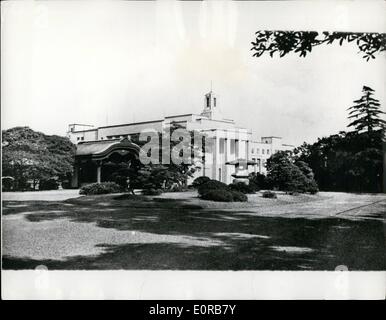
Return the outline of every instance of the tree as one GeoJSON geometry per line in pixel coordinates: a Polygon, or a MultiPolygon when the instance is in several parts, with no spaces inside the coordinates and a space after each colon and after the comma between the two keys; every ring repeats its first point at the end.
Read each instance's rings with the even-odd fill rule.
{"type": "Polygon", "coordinates": [[[338,42],[339,46],[345,42],[350,43],[354,43],[367,61],[370,59],[375,59],[376,54],[386,51],[386,33],[364,33],[342,32],[324,32],[320,35],[317,31],[256,31],[256,41],[251,42],[252,46],[251,50],[254,51],[253,57],[259,57],[267,52],[272,58],[276,52],[282,57],[292,52],[299,53],[300,57],[306,57],[307,53],[310,53],[314,47],[324,44],[330,44],[338,42]]]}
{"type": "Polygon", "coordinates": [[[312,169],[320,190],[331,191],[362,192],[382,192],[383,154],[382,145],[383,137],[382,130],[375,130],[369,133],[365,132],[356,133],[356,131],[348,132],[342,131],[336,134],[321,138],[312,144],[305,143],[294,150],[296,162],[303,161],[307,163],[312,169]]]}
{"type": "Polygon", "coordinates": [[[50,136],[33,130],[28,127],[15,127],[2,132],[3,147],[2,150],[2,174],[5,176],[10,176],[14,178],[14,190],[20,190],[27,189],[30,181],[32,181],[34,188],[40,180],[47,180],[54,177],[61,180],[69,179],[72,172],[75,147],[67,138],[54,135],[50,136]]]}
{"type": "Polygon", "coordinates": [[[267,179],[269,180],[273,187],[283,191],[298,192],[310,192],[314,193],[318,191],[318,188],[311,168],[303,161],[296,161],[296,162],[290,151],[279,151],[271,156],[267,161],[267,179]]]}
{"type": "MultiPolygon", "coordinates": [[[[198,146],[194,142],[194,137],[203,137],[203,135],[193,131],[189,131],[187,132],[190,138],[186,146],[190,151],[192,159],[191,163],[175,163],[171,160],[169,164],[162,164],[162,153],[167,152],[172,158],[173,149],[181,141],[174,141],[170,138],[177,129],[184,129],[182,126],[176,123],[171,123],[170,130],[159,133],[159,139],[162,143],[159,149],[158,157],[160,164],[152,164],[144,165],[139,162],[131,168],[128,174],[131,183],[134,188],[157,189],[163,189],[170,190],[174,188],[181,189],[186,185],[188,179],[193,176],[196,169],[196,156],[201,157],[203,154],[202,150],[197,150],[198,146]],[[166,140],[169,145],[165,144],[166,140]]],[[[144,141],[139,141],[138,135],[130,138],[134,142],[143,145],[144,141]]]]}
{"type": "Polygon", "coordinates": [[[380,105],[379,101],[373,97],[374,90],[371,88],[364,85],[362,90],[363,94],[361,98],[357,100],[354,100],[354,105],[346,110],[350,110],[348,118],[351,119],[356,119],[350,123],[347,127],[354,127],[358,133],[366,129],[368,133],[372,132],[375,129],[384,129],[386,122],[382,119],[378,118],[380,114],[386,114],[379,109],[380,105]]]}

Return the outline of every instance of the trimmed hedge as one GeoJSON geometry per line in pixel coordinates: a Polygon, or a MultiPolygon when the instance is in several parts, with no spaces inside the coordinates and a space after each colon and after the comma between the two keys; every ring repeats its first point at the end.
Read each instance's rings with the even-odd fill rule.
{"type": "MultiPolygon", "coordinates": [[[[226,202],[243,202],[248,201],[247,196],[242,192],[238,190],[233,189],[234,187],[226,185],[226,184],[216,180],[210,180],[198,186],[197,190],[199,195],[202,199],[207,200],[226,202]]],[[[239,189],[243,188],[241,185],[239,189]]],[[[248,187],[247,185],[248,190],[250,190],[248,187]]]]}
{"type": "Polygon", "coordinates": [[[205,200],[219,201],[222,202],[233,202],[233,196],[231,192],[232,191],[222,190],[206,190],[203,194],[202,192],[201,198],[205,200]]]}
{"type": "Polygon", "coordinates": [[[201,196],[205,193],[210,190],[229,190],[228,186],[226,184],[216,180],[211,180],[199,186],[197,190],[198,190],[198,194],[201,196]]]}
{"type": "Polygon", "coordinates": [[[120,186],[114,182],[104,182],[100,183],[94,183],[84,186],[80,189],[79,194],[86,195],[96,195],[101,194],[118,193],[122,191],[122,190],[121,186],[120,186]]]}
{"type": "Polygon", "coordinates": [[[269,182],[266,177],[266,176],[260,173],[254,173],[254,172],[249,175],[249,180],[250,184],[252,183],[256,186],[256,190],[254,191],[258,191],[261,189],[268,189],[271,187],[269,182]]]}
{"type": "Polygon", "coordinates": [[[200,176],[202,177],[197,177],[192,183],[192,187],[197,188],[203,184],[211,180],[209,177],[205,176],[200,176]]]}
{"type": "Polygon", "coordinates": [[[249,185],[244,184],[246,183],[239,182],[237,183],[233,183],[228,186],[231,190],[236,191],[238,191],[244,194],[251,194],[256,192],[258,188],[257,187],[256,185],[251,182],[250,183],[249,185]]]}
{"type": "Polygon", "coordinates": [[[264,191],[262,195],[264,199],[265,198],[277,198],[277,197],[276,193],[275,193],[271,191],[264,191]]]}
{"type": "Polygon", "coordinates": [[[223,190],[208,190],[202,194],[201,198],[205,200],[217,201],[222,202],[244,202],[248,200],[246,195],[242,193],[237,191],[225,190],[221,189],[223,190]]]}
{"type": "Polygon", "coordinates": [[[231,191],[233,197],[233,201],[238,202],[244,202],[248,201],[248,197],[243,193],[238,191],[231,191]]]}

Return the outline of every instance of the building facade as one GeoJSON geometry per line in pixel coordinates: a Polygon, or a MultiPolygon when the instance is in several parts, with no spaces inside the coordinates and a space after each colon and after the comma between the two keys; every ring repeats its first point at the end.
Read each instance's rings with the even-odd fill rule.
{"type": "Polygon", "coordinates": [[[186,114],[169,116],[159,120],[132,123],[98,127],[76,124],[69,125],[69,129],[67,134],[69,138],[74,144],[78,144],[78,149],[82,150],[93,145],[100,145],[122,139],[130,139],[131,136],[147,131],[154,130],[158,132],[162,132],[173,124],[177,124],[182,127],[190,131],[196,131],[202,133],[211,143],[206,146],[205,153],[200,162],[196,164],[197,169],[192,180],[199,176],[206,176],[223,182],[228,184],[232,182],[235,169],[234,166],[226,165],[227,162],[242,159],[251,160],[254,164],[248,168],[249,172],[258,172],[264,174],[266,173],[265,162],[274,153],[281,150],[292,150],[295,146],[282,144],[282,138],[272,136],[266,137],[262,137],[260,141],[255,141],[252,137],[252,130],[238,126],[233,120],[224,118],[221,113],[218,104],[218,100],[215,94],[211,91],[204,96],[204,108],[200,114],[186,114]]]}

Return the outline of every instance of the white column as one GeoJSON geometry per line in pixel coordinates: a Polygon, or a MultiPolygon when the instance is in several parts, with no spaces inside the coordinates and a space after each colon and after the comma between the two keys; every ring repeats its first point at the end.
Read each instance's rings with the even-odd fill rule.
{"type": "Polygon", "coordinates": [[[71,187],[76,188],[79,186],[79,165],[76,163],[75,163],[73,171],[71,186],[71,187]]]}
{"type": "Polygon", "coordinates": [[[213,138],[213,142],[212,155],[213,159],[212,168],[212,179],[218,180],[217,179],[217,166],[218,158],[219,144],[218,146],[219,141],[218,137],[215,135],[213,138]]]}
{"type": "Polygon", "coordinates": [[[101,169],[102,167],[101,162],[98,162],[97,165],[97,183],[101,183],[101,169]]]}
{"type": "MultiPolygon", "coordinates": [[[[230,147],[231,139],[227,138],[225,138],[224,143],[225,162],[225,163],[229,161],[230,161],[230,151],[231,145],[230,147]]],[[[224,182],[228,184],[230,183],[230,169],[231,169],[230,165],[228,165],[224,164],[224,171],[225,177],[224,182]]]]}

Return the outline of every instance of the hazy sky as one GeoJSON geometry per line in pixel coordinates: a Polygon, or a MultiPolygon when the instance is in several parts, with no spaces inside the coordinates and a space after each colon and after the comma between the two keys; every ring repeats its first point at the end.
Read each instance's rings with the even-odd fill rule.
{"type": "Polygon", "coordinates": [[[2,41],[1,80],[2,128],[25,125],[45,133],[65,135],[68,123],[85,123],[97,126],[158,119],[169,115],[202,112],[203,96],[210,88],[210,80],[218,97],[219,107],[226,118],[233,118],[240,126],[251,128],[257,137],[269,135],[283,136],[285,143],[299,144],[303,141],[313,142],[317,137],[344,130],[347,123],[347,109],[354,99],[360,98],[362,86],[367,85],[376,90],[376,97],[385,102],[385,55],[379,55],[376,60],[365,62],[355,46],[347,45],[340,47],[336,45],[315,48],[313,53],[303,59],[293,54],[284,58],[253,58],[250,49],[256,31],[274,29],[299,30],[369,31],[386,32],[384,13],[386,7],[384,1],[316,2],[233,2],[227,1],[179,2],[166,0],[157,2],[109,1],[16,1],[2,2],[2,41]]]}

